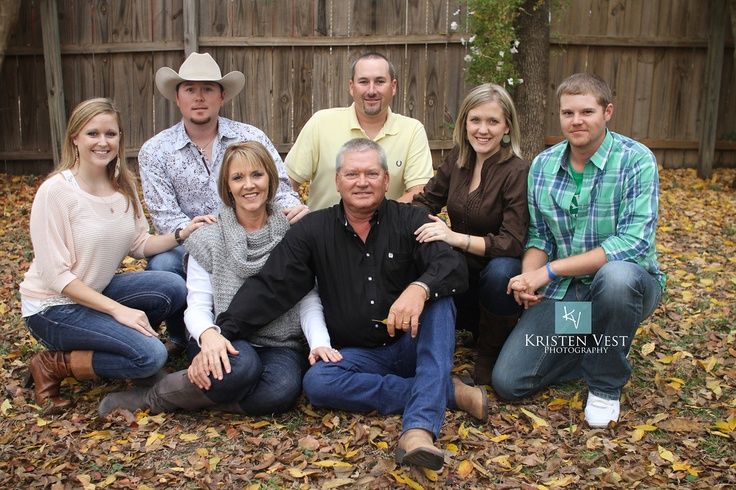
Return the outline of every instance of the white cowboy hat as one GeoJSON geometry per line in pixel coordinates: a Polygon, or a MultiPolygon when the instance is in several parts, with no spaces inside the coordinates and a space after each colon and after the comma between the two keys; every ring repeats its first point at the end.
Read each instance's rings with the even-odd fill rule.
{"type": "Polygon", "coordinates": [[[223,86],[224,96],[224,102],[227,102],[237,95],[243,88],[245,83],[245,78],[243,73],[239,71],[232,71],[223,77],[219,66],[209,53],[203,54],[192,52],[181,65],[178,73],[168,67],[162,67],[156,72],[155,83],[160,93],[166,98],[175,102],[176,98],[176,89],[179,84],[185,81],[206,81],[215,82],[223,86]]]}

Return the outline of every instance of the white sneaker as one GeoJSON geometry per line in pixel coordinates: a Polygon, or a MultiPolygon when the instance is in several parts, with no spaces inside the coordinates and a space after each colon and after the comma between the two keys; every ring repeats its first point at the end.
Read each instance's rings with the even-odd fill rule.
{"type": "Polygon", "coordinates": [[[591,428],[606,428],[611,421],[617,422],[620,414],[620,404],[619,400],[608,400],[589,393],[586,405],[584,412],[586,421],[591,428]]]}

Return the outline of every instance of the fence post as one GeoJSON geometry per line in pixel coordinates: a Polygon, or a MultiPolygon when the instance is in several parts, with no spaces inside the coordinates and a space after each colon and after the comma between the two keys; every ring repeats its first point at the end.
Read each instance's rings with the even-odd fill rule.
{"type": "Polygon", "coordinates": [[[722,74],[726,21],[728,17],[726,13],[726,0],[714,0],[708,3],[710,10],[709,15],[708,46],[706,68],[705,102],[702,120],[699,145],[698,164],[698,177],[705,179],[710,178],[712,173],[714,157],[718,115],[718,106],[722,74]]]}
{"type": "Polygon", "coordinates": [[[57,0],[42,0],[40,4],[46,85],[49,113],[51,140],[51,151],[55,166],[59,164],[61,146],[66,124],[62,70],[61,63],[57,0]]]}

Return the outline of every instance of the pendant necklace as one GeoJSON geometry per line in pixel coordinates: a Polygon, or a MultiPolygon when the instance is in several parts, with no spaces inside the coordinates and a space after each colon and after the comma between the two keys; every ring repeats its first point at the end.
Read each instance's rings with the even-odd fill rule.
{"type": "MultiPolygon", "coordinates": [[[[111,196],[105,197],[90,193],[92,195],[101,199],[103,203],[107,206],[111,214],[115,213],[112,203],[116,200],[115,196],[116,192],[114,192],[111,196]]],[[[79,177],[85,185],[87,185],[89,189],[93,189],[89,182],[79,173],[79,169],[77,169],[77,173],[73,174],[75,178],[79,177]]]]}

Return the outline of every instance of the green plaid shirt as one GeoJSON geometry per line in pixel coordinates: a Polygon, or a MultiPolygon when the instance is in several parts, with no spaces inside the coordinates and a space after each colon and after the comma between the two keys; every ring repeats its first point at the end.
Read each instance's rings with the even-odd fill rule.
{"type": "MultiPolygon", "coordinates": [[[[659,269],[656,258],[655,237],[658,215],[658,202],[659,186],[657,165],[653,153],[643,145],[629,138],[607,130],[604,140],[584,168],[582,188],[579,195],[577,217],[570,214],[570,206],[576,190],[575,183],[568,169],[569,144],[564,141],[544,151],[533,160],[528,177],[528,200],[530,215],[530,225],[526,248],[536,248],[545,251],[550,261],[580,254],[601,246],[605,252],[608,261],[629,261],[640,265],[657,279],[664,290],[665,276],[659,269]]],[[[572,279],[560,277],[541,290],[547,298],[562,299],[572,279]]],[[[585,276],[582,281],[590,282],[593,276],[585,276]]]]}

